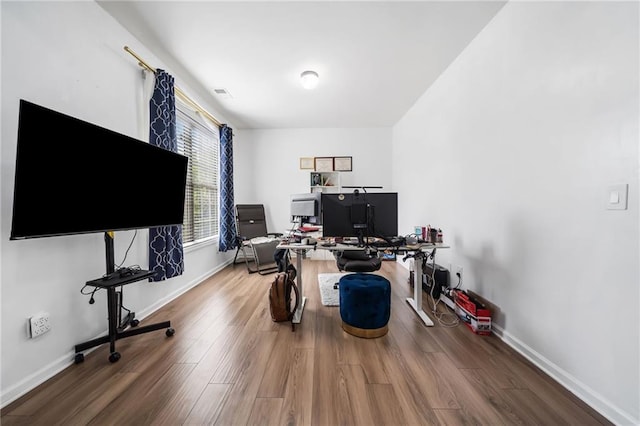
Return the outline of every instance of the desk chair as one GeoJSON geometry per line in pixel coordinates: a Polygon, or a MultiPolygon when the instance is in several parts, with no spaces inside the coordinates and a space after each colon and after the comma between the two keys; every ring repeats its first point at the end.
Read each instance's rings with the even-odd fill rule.
{"type": "Polygon", "coordinates": [[[236,220],[238,239],[238,246],[233,262],[234,264],[241,263],[243,259],[249,273],[253,273],[257,272],[263,275],[278,272],[278,266],[274,258],[274,253],[280,241],[276,238],[283,235],[280,233],[271,233],[267,232],[266,219],[265,214],[264,205],[260,204],[238,204],[236,207],[236,220]],[[238,259],[239,252],[242,252],[242,258],[238,259]]]}
{"type": "MultiPolygon", "coordinates": [[[[369,272],[375,272],[381,268],[382,260],[378,257],[377,252],[369,252],[366,250],[346,250],[341,252],[340,251],[334,252],[337,267],[339,271],[344,272],[364,273],[369,272]]],[[[335,283],[333,286],[334,289],[338,289],[340,283],[335,283]]]]}
{"type": "Polygon", "coordinates": [[[339,270],[347,272],[374,272],[380,269],[382,263],[381,259],[376,252],[369,252],[366,250],[344,250],[346,251],[336,253],[336,263],[339,270]]]}

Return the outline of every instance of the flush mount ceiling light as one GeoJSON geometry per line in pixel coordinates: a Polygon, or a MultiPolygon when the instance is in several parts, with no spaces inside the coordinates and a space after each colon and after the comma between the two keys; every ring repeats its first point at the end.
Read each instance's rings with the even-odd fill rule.
{"type": "Polygon", "coordinates": [[[319,76],[317,72],[308,70],[301,73],[301,82],[302,86],[306,89],[314,89],[317,85],[319,81],[319,76]]]}

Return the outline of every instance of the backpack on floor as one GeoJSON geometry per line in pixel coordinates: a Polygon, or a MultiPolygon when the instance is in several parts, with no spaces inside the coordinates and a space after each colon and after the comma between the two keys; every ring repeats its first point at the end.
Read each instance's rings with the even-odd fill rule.
{"type": "MultiPolygon", "coordinates": [[[[286,271],[278,273],[273,281],[269,290],[269,303],[272,320],[276,322],[293,321],[292,320],[296,310],[299,298],[299,291],[295,282],[297,272],[293,265],[289,265],[286,271]],[[292,300],[292,293],[295,293],[295,301],[292,300]]],[[[292,331],[294,331],[294,324],[292,323],[292,331]]]]}

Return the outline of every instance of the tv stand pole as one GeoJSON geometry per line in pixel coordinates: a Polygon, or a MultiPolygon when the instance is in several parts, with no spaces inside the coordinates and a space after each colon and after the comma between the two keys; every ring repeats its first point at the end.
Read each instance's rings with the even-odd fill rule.
{"type": "Polygon", "coordinates": [[[105,249],[106,270],[107,274],[112,274],[115,270],[115,260],[114,237],[114,231],[109,231],[104,233],[105,249]]]}
{"type": "Polygon", "coordinates": [[[366,237],[365,238],[364,233],[360,228],[358,232],[358,238],[357,236],[358,242],[358,247],[365,247],[368,241],[368,237],[366,237]]]}
{"type": "Polygon", "coordinates": [[[107,289],[108,331],[108,335],[84,342],[75,346],[75,364],[85,361],[83,351],[88,349],[109,342],[110,348],[109,362],[116,363],[121,357],[120,353],[115,350],[115,342],[120,339],[161,329],[166,329],[165,336],[170,337],[174,335],[176,331],[171,327],[170,320],[137,328],[138,320],[134,319],[135,313],[131,312],[121,324],[122,293],[116,291],[116,287],[120,287],[129,284],[151,277],[156,272],[144,270],[133,271],[130,275],[121,276],[115,273],[114,233],[110,231],[105,233],[106,269],[107,273],[104,277],[87,282],[85,285],[107,289]],[[131,328],[127,329],[130,324],[131,328]]]}

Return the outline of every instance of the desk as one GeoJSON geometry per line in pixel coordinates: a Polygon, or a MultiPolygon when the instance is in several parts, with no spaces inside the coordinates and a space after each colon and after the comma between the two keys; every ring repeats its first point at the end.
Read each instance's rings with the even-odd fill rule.
{"type": "Polygon", "coordinates": [[[306,301],[306,296],[304,298],[302,272],[302,259],[309,250],[318,249],[334,251],[361,250],[365,248],[342,244],[337,244],[334,246],[324,246],[320,244],[310,245],[304,245],[300,243],[282,243],[277,246],[277,249],[287,249],[293,251],[296,255],[296,266],[297,272],[296,283],[298,287],[300,298],[297,302],[297,308],[292,321],[294,323],[300,323],[306,301]]]}
{"type": "Polygon", "coordinates": [[[422,259],[426,256],[431,256],[433,263],[433,270],[435,270],[435,257],[437,249],[445,248],[449,248],[451,247],[440,243],[433,244],[429,243],[414,246],[400,247],[396,250],[399,252],[406,252],[413,253],[413,257],[415,258],[415,266],[414,275],[415,279],[414,286],[414,294],[413,298],[406,298],[407,302],[418,315],[426,326],[434,326],[433,322],[422,309],[422,259]]]}
{"type": "MultiPolygon", "coordinates": [[[[374,247],[379,250],[389,249],[397,253],[412,253],[412,256],[416,259],[414,275],[416,278],[416,283],[414,283],[414,294],[413,298],[407,298],[406,301],[422,320],[426,326],[434,326],[433,322],[422,309],[422,259],[426,256],[431,256],[435,271],[435,261],[436,249],[451,248],[443,243],[430,244],[432,243],[424,243],[413,246],[389,247],[374,247]]],[[[297,300],[297,308],[292,323],[300,323],[306,299],[303,294],[302,265],[302,257],[310,250],[317,249],[333,251],[364,250],[366,248],[357,246],[341,244],[337,244],[334,246],[324,246],[320,244],[314,245],[304,245],[300,243],[282,243],[276,248],[292,250],[296,255],[296,261],[297,277],[296,281],[299,291],[301,300],[297,300]]]]}

